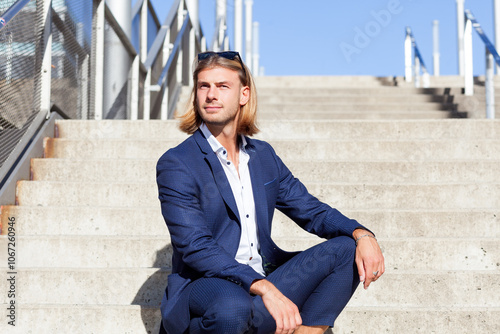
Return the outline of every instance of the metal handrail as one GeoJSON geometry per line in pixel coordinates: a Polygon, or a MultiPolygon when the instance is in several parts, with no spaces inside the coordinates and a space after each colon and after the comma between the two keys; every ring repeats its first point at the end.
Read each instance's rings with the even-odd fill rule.
{"type": "Polygon", "coordinates": [[[494,81],[494,65],[495,63],[500,66],[500,57],[496,49],[487,36],[479,23],[470,10],[465,10],[465,31],[464,36],[465,80],[465,94],[470,96],[474,94],[473,69],[472,32],[472,28],[474,28],[485,45],[486,61],[486,77],[485,81],[486,95],[486,117],[490,119],[495,119],[495,104],[494,81]]]}
{"type": "Polygon", "coordinates": [[[32,0],[18,0],[0,17],[0,30],[3,29],[17,14],[32,0]]]}
{"type": "Polygon", "coordinates": [[[423,87],[428,88],[430,84],[429,81],[429,73],[426,66],[422,56],[417,45],[416,40],[412,32],[410,27],[406,27],[405,50],[405,77],[407,82],[412,82],[413,73],[415,77],[414,79],[415,87],[420,87],[420,70],[423,74],[423,87]],[[412,52],[413,50],[414,57],[412,57],[412,52]]]}
{"type": "Polygon", "coordinates": [[[150,49],[146,60],[144,63],[145,68],[148,69],[150,68],[156,59],[161,50],[161,47],[164,42],[165,37],[177,14],[178,8],[180,5],[181,0],[176,0],[172,6],[153,43],[150,49]]]}
{"type": "Polygon", "coordinates": [[[230,49],[226,23],[225,18],[219,18],[219,19],[216,24],[216,27],[213,34],[212,39],[211,48],[213,51],[217,51],[228,50],[230,49]]]}
{"type": "Polygon", "coordinates": [[[175,57],[177,54],[180,45],[189,22],[189,14],[187,14],[182,26],[178,34],[173,47],[166,64],[162,71],[157,83],[160,87],[164,85],[166,81],[166,77],[175,57]]]}

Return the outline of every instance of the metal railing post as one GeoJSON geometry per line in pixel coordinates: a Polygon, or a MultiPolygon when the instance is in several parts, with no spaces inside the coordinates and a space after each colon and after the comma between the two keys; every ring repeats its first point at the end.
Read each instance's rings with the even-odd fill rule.
{"type": "MultiPolygon", "coordinates": [[[[160,120],[167,120],[168,118],[169,95],[169,87],[168,82],[164,86],[162,100],[160,110],[160,120]]],[[[162,60],[162,67],[163,69],[166,65],[169,57],[173,46],[170,42],[171,29],[169,28],[166,33],[163,45],[162,60]]]]}
{"type": "Polygon", "coordinates": [[[131,120],[138,120],[139,108],[139,88],[140,66],[140,58],[138,54],[134,58],[130,71],[129,82],[130,86],[129,93],[130,98],[129,99],[129,107],[128,114],[131,120]]]}
{"type": "Polygon", "coordinates": [[[486,119],[495,119],[495,99],[494,76],[494,71],[495,63],[493,55],[490,52],[486,46],[486,73],[485,77],[486,103],[486,119]]]}
{"type": "Polygon", "coordinates": [[[240,54],[242,53],[243,49],[243,9],[242,0],[234,0],[234,50],[240,52],[240,54]]]}
{"type": "Polygon", "coordinates": [[[464,0],[456,0],[457,8],[457,37],[458,55],[458,59],[459,75],[461,76],[465,75],[465,54],[464,27],[464,0]]]}
{"type": "Polygon", "coordinates": [[[189,52],[188,63],[189,67],[188,76],[188,80],[189,86],[193,86],[194,83],[192,75],[191,75],[193,71],[193,66],[196,55],[197,57],[196,50],[196,31],[195,27],[191,27],[189,34],[189,52]]]}
{"type": "Polygon", "coordinates": [[[412,82],[412,42],[410,34],[410,28],[408,27],[407,26],[406,31],[407,32],[404,44],[405,64],[405,81],[408,83],[412,82]]]}
{"type": "Polygon", "coordinates": [[[466,19],[464,37],[464,72],[465,84],[464,82],[465,89],[464,94],[467,96],[472,96],[474,93],[473,63],[472,33],[472,23],[467,17],[466,19]]]}
{"type": "Polygon", "coordinates": [[[80,90],[81,94],[80,101],[81,99],[81,119],[87,120],[89,117],[89,106],[88,104],[89,98],[88,94],[89,90],[89,80],[88,76],[90,65],[90,57],[88,54],[83,61],[81,67],[80,71],[82,79],[82,86],[80,90]]]}
{"type": "MultiPolygon", "coordinates": [[[[179,48],[177,61],[176,68],[176,80],[177,84],[182,84],[183,80],[183,52],[184,46],[181,39],[179,48]]],[[[182,4],[179,7],[177,15],[178,15],[177,20],[177,34],[180,34],[184,20],[185,14],[184,8],[182,4]]]]}
{"type": "Polygon", "coordinates": [[[435,77],[440,76],[440,62],[439,41],[439,21],[434,19],[433,24],[433,71],[435,77]]]}
{"type": "Polygon", "coordinates": [[[105,0],[96,0],[97,4],[94,30],[95,28],[95,48],[94,91],[94,119],[101,120],[103,116],[103,98],[104,76],[104,36],[105,14],[105,0]]]}
{"type": "Polygon", "coordinates": [[[245,42],[246,40],[245,47],[245,61],[251,72],[253,73],[252,63],[253,65],[252,56],[252,33],[253,7],[253,0],[245,0],[245,42]]]}
{"type": "Polygon", "coordinates": [[[253,47],[252,52],[253,54],[252,59],[253,65],[252,63],[253,72],[254,76],[259,76],[260,59],[259,48],[259,23],[257,22],[253,22],[253,47]]]}
{"type": "Polygon", "coordinates": [[[40,110],[47,113],[47,117],[50,115],[51,103],[51,79],[52,57],[52,0],[44,0],[42,4],[43,8],[42,10],[43,16],[42,24],[43,30],[43,41],[39,44],[40,52],[43,52],[43,56],[41,68],[40,79],[41,88],[40,93],[40,110]]]}
{"type": "Polygon", "coordinates": [[[123,2],[123,0],[106,0],[105,16],[109,29],[105,29],[104,68],[105,68],[104,75],[103,118],[122,119],[126,119],[128,107],[127,104],[129,99],[124,95],[129,92],[127,87],[131,65],[131,59],[129,53],[120,37],[115,25],[120,28],[123,37],[130,41],[131,33],[131,2],[123,2]],[[111,21],[110,16],[112,16],[114,22],[111,21]]]}
{"type": "Polygon", "coordinates": [[[418,57],[415,57],[414,60],[415,63],[414,68],[414,85],[416,88],[420,88],[420,61],[418,57]]]}
{"type": "MultiPolygon", "coordinates": [[[[494,21],[495,41],[495,47],[498,51],[500,48],[500,0],[494,0],[494,21]]],[[[500,66],[496,64],[496,75],[500,77],[500,66]]]]}
{"type": "MultiPolygon", "coordinates": [[[[144,64],[147,58],[148,48],[148,4],[149,0],[144,0],[141,10],[140,15],[140,50],[141,60],[144,64]]],[[[150,120],[151,106],[151,67],[147,71],[144,83],[143,108],[143,120],[150,120]]]]}

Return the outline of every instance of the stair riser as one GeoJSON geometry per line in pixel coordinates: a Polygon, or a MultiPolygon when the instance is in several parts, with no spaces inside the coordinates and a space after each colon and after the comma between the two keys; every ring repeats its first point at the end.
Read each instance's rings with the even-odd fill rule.
{"type": "MultiPolygon", "coordinates": [[[[314,162],[291,162],[287,164],[292,173],[303,182],[320,182],[385,183],[440,183],[453,182],[457,183],[470,182],[495,182],[500,180],[500,161],[491,162],[483,161],[481,162],[430,162],[426,163],[394,162],[323,162],[319,164],[314,162]]],[[[93,161],[58,159],[33,159],[32,164],[32,176],[35,181],[57,181],[78,180],[82,182],[119,182],[125,180],[132,180],[136,182],[155,182],[156,174],[156,160],[97,160],[93,161]]]]}
{"type": "Polygon", "coordinates": [[[280,113],[284,116],[286,116],[288,112],[296,113],[297,112],[301,112],[307,115],[311,112],[323,112],[326,114],[340,112],[352,112],[361,111],[369,113],[370,112],[385,112],[434,111],[449,110],[449,106],[444,105],[440,103],[422,103],[400,104],[391,104],[387,103],[373,104],[369,103],[365,104],[359,103],[350,103],[342,104],[338,103],[332,104],[324,104],[316,103],[302,104],[298,103],[294,104],[285,104],[281,103],[273,104],[268,103],[260,106],[259,107],[260,116],[266,113],[280,113]]]}
{"type": "MultiPolygon", "coordinates": [[[[499,184],[432,185],[346,185],[328,184],[321,185],[315,184],[308,186],[309,191],[323,201],[342,209],[356,210],[373,208],[400,209],[435,209],[500,208],[499,184]]],[[[91,207],[100,206],[134,207],[141,208],[155,206],[159,204],[156,184],[116,184],[94,183],[71,183],[19,181],[17,192],[17,199],[20,205],[33,206],[87,206],[91,207]]]]}
{"type": "MultiPolygon", "coordinates": [[[[170,268],[172,250],[169,236],[162,239],[157,238],[117,237],[71,237],[67,236],[57,237],[18,237],[18,243],[22,246],[22,250],[17,259],[17,268],[48,268],[53,267],[76,268],[110,268],[115,267],[140,268],[155,267],[170,268]]],[[[382,246],[388,271],[395,273],[401,270],[480,270],[500,272],[500,239],[483,240],[473,239],[468,240],[458,239],[452,243],[446,239],[417,240],[413,239],[387,240],[381,237],[379,241],[382,246]]],[[[324,239],[309,237],[299,239],[278,238],[274,241],[283,249],[289,251],[298,251],[306,249],[320,243],[324,239]]],[[[5,237],[1,242],[6,243],[5,237]]]]}
{"type": "Polygon", "coordinates": [[[266,121],[273,120],[279,120],[285,118],[292,118],[298,120],[315,120],[320,121],[343,120],[359,119],[362,120],[419,120],[432,118],[433,119],[447,119],[451,117],[451,114],[447,111],[426,111],[388,112],[366,111],[352,111],[348,112],[340,111],[326,113],[323,112],[310,111],[306,113],[302,112],[285,112],[287,113],[276,112],[262,113],[259,118],[266,121]]]}
{"type": "MultiPolygon", "coordinates": [[[[415,88],[411,86],[399,87],[388,86],[376,87],[327,87],[314,87],[308,88],[269,86],[264,88],[257,85],[258,97],[265,96],[306,96],[310,99],[319,96],[361,96],[359,97],[374,96],[382,97],[396,95],[409,97],[422,95],[425,96],[444,96],[446,97],[451,96],[455,98],[460,96],[463,90],[458,87],[442,88],[444,87],[434,88],[415,88]]],[[[475,94],[484,94],[484,88],[476,87],[475,94]]],[[[186,101],[189,95],[180,96],[182,101],[186,101]]]]}
{"type": "MultiPolygon", "coordinates": [[[[469,160],[473,159],[490,160],[497,160],[500,156],[500,141],[492,140],[459,141],[449,140],[437,141],[348,141],[331,142],[325,141],[272,141],[271,143],[278,154],[283,159],[293,160],[336,161],[348,160],[361,161],[374,160],[372,161],[389,160],[413,161],[458,159],[469,160]]],[[[179,141],[115,141],[93,140],[80,141],[72,140],[46,140],[45,157],[50,158],[83,159],[157,159],[167,150],[177,145],[179,141]]]]}
{"type": "MultiPolygon", "coordinates": [[[[464,309],[458,310],[428,309],[417,309],[407,310],[383,308],[355,308],[347,306],[337,319],[332,332],[326,333],[343,334],[352,333],[355,327],[355,333],[407,333],[410,328],[415,328],[422,333],[500,333],[500,325],[497,321],[500,317],[500,309],[464,309]]],[[[36,307],[29,305],[19,305],[18,310],[21,321],[16,327],[23,333],[51,334],[71,332],[75,334],[102,333],[158,333],[161,316],[159,308],[134,306],[91,306],[69,307],[53,305],[36,307]]],[[[3,333],[8,333],[12,328],[1,322],[0,329],[3,333]]],[[[6,308],[5,304],[0,306],[6,308]]]]}
{"type": "MultiPolygon", "coordinates": [[[[96,207],[91,209],[84,207],[12,207],[4,206],[2,210],[1,222],[3,227],[7,225],[9,217],[15,217],[19,223],[16,227],[17,235],[64,235],[125,236],[136,235],[162,237],[168,238],[168,231],[159,208],[105,208],[96,207]]],[[[380,234],[383,238],[420,237],[439,237],[462,238],[466,236],[473,238],[500,238],[500,208],[496,211],[454,211],[432,212],[419,210],[403,212],[385,210],[369,212],[359,211],[342,211],[345,215],[357,220],[380,234]]],[[[277,210],[276,210],[273,225],[273,237],[306,237],[311,236],[277,210]]],[[[7,232],[4,228],[3,233],[7,232]]]]}
{"type": "MultiPolygon", "coordinates": [[[[344,140],[361,139],[366,140],[370,139],[379,140],[402,139],[406,141],[413,139],[436,139],[440,138],[457,139],[464,139],[468,138],[485,139],[500,138],[500,121],[482,120],[404,121],[397,122],[387,121],[318,121],[306,120],[300,121],[283,119],[278,121],[265,121],[259,122],[260,133],[256,136],[260,138],[287,139],[320,139],[335,138],[344,140]]],[[[151,121],[147,122],[141,121],[66,121],[57,123],[60,136],[68,139],[75,138],[88,139],[111,138],[145,139],[152,140],[165,140],[171,138],[179,140],[188,136],[178,130],[176,121],[151,121]]]]}
{"type": "Polygon", "coordinates": [[[259,106],[266,106],[269,104],[300,104],[310,106],[313,104],[337,104],[341,105],[346,104],[368,104],[372,105],[399,104],[403,106],[413,103],[417,103],[421,104],[426,103],[430,104],[435,103],[439,104],[448,102],[445,96],[429,95],[413,95],[409,96],[398,94],[398,90],[395,90],[393,95],[373,96],[369,96],[364,93],[348,95],[341,91],[340,94],[330,94],[314,96],[299,94],[296,95],[292,94],[271,95],[266,93],[259,94],[259,106]]]}
{"type": "MultiPolygon", "coordinates": [[[[166,284],[167,272],[143,269],[107,270],[93,268],[88,270],[18,270],[17,279],[17,287],[19,294],[16,299],[16,303],[47,304],[96,304],[127,305],[134,304],[159,306],[166,284]]],[[[355,307],[427,307],[431,305],[435,307],[484,307],[500,305],[500,294],[497,293],[500,288],[500,274],[457,272],[424,273],[418,271],[414,273],[396,274],[386,273],[383,277],[370,287],[369,292],[359,287],[348,305],[355,307]],[[409,287],[412,289],[412,293],[400,293],[409,287]]],[[[308,272],[296,272],[290,279],[289,283],[300,288],[298,276],[307,279],[308,272]]],[[[0,282],[1,291],[7,291],[7,280],[0,282]]],[[[6,303],[7,293],[0,297],[0,303],[6,303]]]]}
{"type": "MultiPolygon", "coordinates": [[[[30,333],[42,334],[67,333],[77,334],[124,333],[130,334],[159,333],[161,317],[159,307],[142,307],[138,305],[130,306],[117,306],[113,305],[99,306],[90,305],[86,306],[60,305],[16,305],[16,312],[17,320],[15,330],[7,322],[8,318],[0,323],[0,333],[17,333],[21,334],[30,333]]],[[[6,309],[7,305],[0,305],[1,309],[6,309]]]]}

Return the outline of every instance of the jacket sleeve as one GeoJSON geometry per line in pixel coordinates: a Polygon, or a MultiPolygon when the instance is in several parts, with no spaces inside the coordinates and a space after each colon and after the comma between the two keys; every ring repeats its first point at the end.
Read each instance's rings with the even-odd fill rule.
{"type": "Polygon", "coordinates": [[[369,230],[356,221],[347,217],[337,210],[327,204],[320,201],[314,196],[310,194],[302,182],[293,176],[291,172],[273,150],[269,145],[274,157],[279,171],[279,190],[277,199],[276,208],[282,212],[294,221],[305,230],[320,237],[329,239],[340,235],[344,235],[352,237],[354,230],[359,228],[369,230]]]}
{"type": "Polygon", "coordinates": [[[205,218],[211,212],[203,212],[200,203],[200,196],[208,196],[202,193],[203,190],[192,171],[179,157],[169,151],[160,158],[157,165],[157,182],[162,213],[169,230],[174,251],[181,257],[183,263],[199,273],[202,277],[216,277],[226,279],[242,286],[248,291],[252,282],[263,277],[249,266],[240,263],[220,245],[215,240],[205,218]]]}

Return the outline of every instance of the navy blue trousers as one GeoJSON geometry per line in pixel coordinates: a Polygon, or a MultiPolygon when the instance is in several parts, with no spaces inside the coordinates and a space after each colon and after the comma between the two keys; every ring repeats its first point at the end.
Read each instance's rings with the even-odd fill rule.
{"type": "MultiPolygon", "coordinates": [[[[300,253],[277,269],[265,278],[272,283],[300,309],[303,325],[312,326],[333,326],[335,320],[346,305],[359,284],[359,277],[354,260],[355,254],[355,244],[353,239],[348,237],[338,237],[326,241],[300,253]]],[[[269,334],[275,332],[275,321],[265,307],[260,296],[251,295],[238,285],[220,278],[203,278],[194,282],[189,302],[192,319],[190,324],[189,333],[203,333],[232,334],[247,333],[269,334]]]]}

